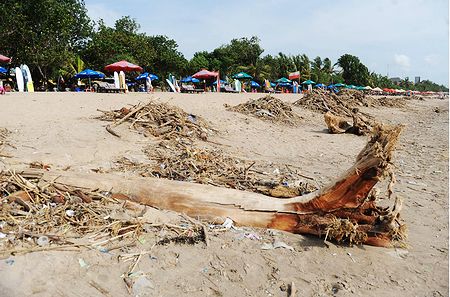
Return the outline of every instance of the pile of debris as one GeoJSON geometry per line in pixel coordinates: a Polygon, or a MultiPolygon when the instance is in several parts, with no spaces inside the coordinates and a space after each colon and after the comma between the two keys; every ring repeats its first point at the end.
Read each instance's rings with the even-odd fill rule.
{"type": "Polygon", "coordinates": [[[300,174],[286,166],[286,170],[282,169],[269,170],[268,166],[264,168],[254,162],[246,161],[224,154],[220,149],[197,148],[175,140],[170,141],[162,141],[155,150],[154,146],[144,151],[154,164],[145,164],[137,163],[125,158],[121,158],[115,162],[116,166],[115,170],[126,171],[132,171],[142,176],[146,176],[218,186],[260,193],[275,197],[291,197],[303,195],[312,192],[317,189],[314,185],[306,181],[300,174]]]}
{"type": "Polygon", "coordinates": [[[186,138],[194,138],[206,140],[208,136],[214,132],[209,128],[209,124],[204,120],[192,114],[187,113],[180,108],[163,103],[159,103],[151,100],[148,104],[142,105],[135,105],[130,108],[124,107],[118,110],[110,111],[100,111],[104,114],[96,118],[105,121],[115,121],[112,125],[108,126],[107,130],[114,135],[119,136],[111,128],[125,122],[131,123],[130,127],[142,133],[146,136],[152,135],[156,137],[160,137],[164,139],[173,139],[181,137],[186,138]]]}
{"type": "Polygon", "coordinates": [[[294,105],[306,108],[315,111],[321,112],[325,114],[325,121],[328,127],[330,133],[350,133],[358,135],[365,135],[369,134],[376,123],[375,119],[371,116],[358,110],[358,106],[369,106],[370,102],[362,92],[351,90],[345,91],[340,95],[319,90],[314,90],[295,102],[294,105]],[[353,122],[353,125],[349,124],[346,118],[351,118],[353,122]]]}
{"type": "MultiPolygon", "coordinates": [[[[56,183],[41,182],[38,172],[31,171],[18,174],[11,172],[0,172],[0,242],[1,250],[7,254],[23,253],[40,250],[49,250],[54,243],[59,248],[87,247],[99,249],[106,252],[114,248],[114,240],[121,240],[120,246],[131,245],[136,242],[141,234],[152,229],[164,227],[145,220],[145,207],[129,201],[122,201],[117,195],[106,192],[71,187],[56,183]]],[[[195,225],[189,233],[194,236],[203,231],[195,225]]],[[[167,232],[167,237],[161,240],[166,240],[179,233],[177,229],[174,234],[167,232]]]]}
{"type": "MultiPolygon", "coordinates": [[[[121,157],[116,160],[112,171],[133,172],[142,176],[146,176],[213,185],[261,193],[277,197],[292,197],[302,195],[316,190],[315,186],[306,182],[292,171],[278,174],[267,182],[268,173],[262,168],[256,169],[255,162],[244,161],[228,155],[217,149],[198,148],[190,138],[197,138],[206,142],[208,135],[214,131],[205,121],[194,115],[186,113],[182,109],[162,103],[149,102],[149,104],[111,111],[104,111],[98,119],[117,122],[116,126],[126,121],[131,122],[131,126],[146,135],[151,135],[162,138],[160,142],[146,149],[145,153],[151,162],[145,164],[121,157]]],[[[292,111],[291,107],[278,99],[268,96],[234,108],[249,110],[258,110],[264,119],[269,113],[274,120],[294,124],[301,118],[292,111]]]]}
{"type": "Polygon", "coordinates": [[[276,123],[281,123],[289,125],[294,126],[298,125],[302,117],[295,113],[292,109],[290,105],[277,98],[267,95],[267,96],[257,99],[250,100],[244,103],[240,104],[236,106],[226,106],[229,111],[239,112],[247,115],[251,115],[258,118],[276,123]]]}

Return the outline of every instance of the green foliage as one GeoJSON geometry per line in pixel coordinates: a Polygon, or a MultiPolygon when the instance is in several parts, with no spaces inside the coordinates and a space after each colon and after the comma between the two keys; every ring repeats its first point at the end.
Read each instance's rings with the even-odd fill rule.
{"type": "Polygon", "coordinates": [[[93,35],[84,52],[84,56],[88,65],[94,69],[101,70],[107,65],[121,60],[125,60],[139,65],[147,71],[164,77],[171,73],[179,75],[184,74],[187,62],[181,53],[177,50],[178,46],[175,41],[164,36],[159,35],[155,36],[148,36],[138,32],[140,27],[135,20],[127,16],[116,21],[114,29],[104,25],[103,21],[100,21],[98,29],[93,35]]]}
{"type": "Polygon", "coordinates": [[[342,76],[347,84],[359,85],[364,86],[368,84],[369,80],[369,73],[368,69],[365,65],[361,63],[358,57],[349,54],[345,54],[338,59],[337,64],[342,70],[342,76]]]}
{"type": "Polygon", "coordinates": [[[46,80],[57,75],[60,69],[81,49],[85,46],[92,31],[92,23],[87,14],[83,0],[36,0],[30,1],[14,0],[0,1],[0,40],[2,40],[2,53],[12,57],[16,64],[24,63],[28,64],[35,77],[39,80],[46,80]]]}

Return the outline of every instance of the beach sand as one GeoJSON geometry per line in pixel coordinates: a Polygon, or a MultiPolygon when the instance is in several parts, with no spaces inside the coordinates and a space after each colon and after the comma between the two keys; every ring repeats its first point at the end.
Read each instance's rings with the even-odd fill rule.
{"type": "MultiPolygon", "coordinates": [[[[300,296],[448,296],[448,141],[449,129],[448,100],[428,99],[424,101],[410,100],[405,108],[362,108],[367,112],[385,123],[406,124],[395,155],[397,182],[394,192],[405,199],[402,216],[409,228],[408,249],[391,249],[366,246],[326,246],[320,238],[249,228],[243,230],[256,236],[242,236],[242,231],[232,230],[211,234],[208,244],[155,246],[150,254],[143,257],[135,269],[147,275],[147,293],[138,296],[288,296],[286,289],[293,282],[300,296]],[[279,239],[295,249],[261,250],[262,243],[279,239]]],[[[278,125],[226,110],[224,104],[235,105],[264,94],[184,94],[164,93],[146,94],[46,93],[9,93],[0,97],[0,126],[11,131],[8,140],[13,146],[7,146],[3,152],[12,157],[0,157],[0,169],[21,169],[36,161],[51,165],[52,169],[82,172],[112,168],[114,160],[122,156],[144,162],[146,158],[142,151],[153,140],[128,129],[128,123],[115,129],[122,137],[114,137],[105,130],[106,123],[93,118],[101,114],[98,110],[119,109],[124,106],[154,99],[181,107],[185,111],[205,118],[219,133],[208,139],[224,152],[243,159],[270,162],[274,164],[287,164],[295,167],[304,175],[311,177],[318,186],[324,186],[352,165],[356,156],[368,139],[349,134],[333,135],[326,133],[323,115],[295,107],[295,111],[304,118],[298,127],[278,125]]],[[[0,296],[129,296],[121,277],[130,264],[117,260],[118,250],[103,254],[97,250],[78,249],[74,251],[46,251],[14,256],[0,260],[0,296]]],[[[168,211],[152,210],[153,217],[166,221],[176,220],[178,215],[168,211]]],[[[287,102],[293,102],[301,97],[292,93],[275,96],[287,102]]],[[[130,251],[148,250],[152,244],[144,242],[130,251]]]]}

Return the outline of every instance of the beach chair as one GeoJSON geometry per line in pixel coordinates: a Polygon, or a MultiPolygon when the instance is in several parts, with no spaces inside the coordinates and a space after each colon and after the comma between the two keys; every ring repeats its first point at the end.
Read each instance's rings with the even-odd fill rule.
{"type": "Polygon", "coordinates": [[[224,87],[224,91],[228,93],[238,93],[238,91],[236,91],[231,85],[227,85],[224,87]]]}
{"type": "Polygon", "coordinates": [[[114,84],[109,83],[105,82],[98,82],[97,92],[102,93],[119,93],[125,90],[119,89],[121,88],[116,88],[114,84]]]}

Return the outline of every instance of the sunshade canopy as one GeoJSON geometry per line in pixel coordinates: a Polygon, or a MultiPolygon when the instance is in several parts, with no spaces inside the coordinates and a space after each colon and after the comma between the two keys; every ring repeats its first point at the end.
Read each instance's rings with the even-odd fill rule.
{"type": "Polygon", "coordinates": [[[198,72],[191,76],[194,78],[201,79],[206,79],[215,78],[219,75],[218,74],[217,72],[212,72],[205,69],[202,69],[202,70],[198,72]]]}
{"type": "Polygon", "coordinates": [[[345,87],[346,85],[342,83],[338,83],[333,85],[335,86],[333,87],[345,87]]]}
{"type": "Polygon", "coordinates": [[[186,77],[180,80],[180,82],[185,83],[190,83],[188,82],[196,83],[201,82],[197,79],[192,77],[193,76],[190,76],[186,77]]]}
{"type": "Polygon", "coordinates": [[[251,87],[256,88],[260,88],[261,87],[260,84],[256,83],[258,82],[252,81],[251,82],[251,87]]]}
{"type": "Polygon", "coordinates": [[[373,89],[372,90],[372,91],[381,92],[383,91],[381,88],[377,87],[373,89]]]}
{"type": "Polygon", "coordinates": [[[11,62],[11,58],[5,56],[0,54],[0,62],[5,63],[9,63],[11,62]]]}
{"type": "Polygon", "coordinates": [[[7,73],[7,69],[3,67],[0,67],[0,73],[6,74],[7,73]]]}
{"type": "Polygon", "coordinates": [[[233,74],[233,78],[238,79],[253,79],[253,77],[248,74],[244,72],[239,72],[241,73],[238,73],[234,75],[233,74]]]}
{"type": "Polygon", "coordinates": [[[292,81],[284,77],[281,78],[277,80],[276,79],[276,83],[280,84],[281,83],[291,83],[292,81]]]}
{"type": "Polygon", "coordinates": [[[321,83],[317,84],[316,83],[315,87],[325,87],[325,85],[321,83]]]}
{"type": "Polygon", "coordinates": [[[146,72],[142,74],[137,77],[136,76],[136,80],[140,80],[145,79],[149,76],[152,81],[154,80],[158,80],[159,78],[159,77],[153,74],[151,74],[147,72],[146,72]]]}
{"type": "Polygon", "coordinates": [[[301,83],[304,84],[308,84],[306,85],[315,84],[315,82],[311,80],[307,80],[301,83]]]}
{"type": "Polygon", "coordinates": [[[75,78],[83,79],[84,78],[102,78],[106,76],[102,73],[90,69],[86,69],[75,75],[75,78]]]}
{"type": "Polygon", "coordinates": [[[105,70],[110,71],[121,71],[128,72],[135,71],[139,72],[143,71],[143,68],[137,65],[131,63],[125,60],[123,60],[106,66],[105,69],[105,70]]]}

